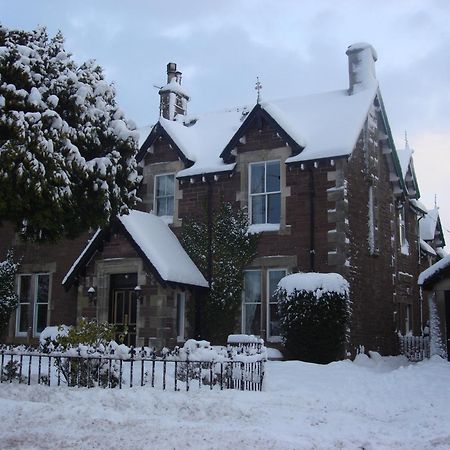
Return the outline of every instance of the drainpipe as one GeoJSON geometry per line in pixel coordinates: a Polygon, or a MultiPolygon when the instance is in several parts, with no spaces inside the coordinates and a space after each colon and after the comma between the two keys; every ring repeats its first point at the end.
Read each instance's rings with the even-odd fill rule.
{"type": "Polygon", "coordinates": [[[309,195],[310,217],[310,271],[313,272],[315,271],[315,195],[314,176],[314,172],[313,168],[309,168],[309,195]]]}
{"type": "MultiPolygon", "coordinates": [[[[212,270],[212,227],[213,223],[212,216],[212,188],[211,179],[207,176],[205,176],[205,181],[207,185],[206,213],[207,215],[207,272],[206,277],[208,282],[209,288],[211,288],[212,270]]],[[[204,303],[207,293],[202,290],[202,294],[200,298],[196,303],[195,332],[197,339],[203,339],[204,333],[203,319],[204,303]]]]}
{"type": "Polygon", "coordinates": [[[211,288],[212,271],[212,228],[213,224],[212,211],[212,186],[210,178],[206,176],[207,190],[207,231],[208,235],[207,238],[208,242],[207,265],[207,277],[209,285],[209,288],[211,288]]]}

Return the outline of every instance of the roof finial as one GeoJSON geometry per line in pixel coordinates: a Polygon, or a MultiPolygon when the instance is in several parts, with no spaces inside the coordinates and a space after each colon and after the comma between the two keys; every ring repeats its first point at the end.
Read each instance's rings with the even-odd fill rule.
{"type": "Polygon", "coordinates": [[[255,89],[257,92],[257,104],[259,104],[261,99],[260,92],[263,87],[259,80],[259,78],[257,75],[257,80],[255,85],[255,89]]]}
{"type": "Polygon", "coordinates": [[[407,130],[405,130],[405,149],[408,149],[409,147],[408,137],[407,134],[407,130]]]}
{"type": "Polygon", "coordinates": [[[435,194],[434,198],[435,196],[434,203],[435,209],[437,209],[437,194],[435,194]]]}

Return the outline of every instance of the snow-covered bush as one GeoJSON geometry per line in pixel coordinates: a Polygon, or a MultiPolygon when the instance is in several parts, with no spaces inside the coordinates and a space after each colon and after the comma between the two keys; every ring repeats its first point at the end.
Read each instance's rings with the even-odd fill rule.
{"type": "Polygon", "coordinates": [[[116,387],[119,383],[119,372],[116,362],[112,362],[110,367],[109,361],[97,359],[103,356],[114,353],[118,346],[115,342],[111,345],[114,338],[115,330],[114,325],[107,323],[98,323],[93,320],[89,321],[83,318],[76,327],[61,326],[57,327],[48,327],[43,331],[40,343],[40,350],[49,353],[55,350],[61,352],[66,356],[72,356],[72,358],[63,357],[54,359],[56,366],[60,370],[69,386],[80,386],[91,387],[97,385],[104,387],[116,387]],[[83,359],[76,359],[77,355],[83,359]]]}
{"type": "Polygon", "coordinates": [[[136,191],[140,180],[135,159],[138,136],[133,123],[127,120],[116,103],[114,87],[105,80],[101,67],[92,60],[78,65],[65,49],[61,32],[49,40],[45,27],[30,31],[12,30],[0,25],[0,193],[0,219],[12,221],[25,238],[39,240],[53,240],[64,236],[73,237],[88,229],[104,225],[119,213],[126,213],[137,201],[136,191]]]}
{"type": "Polygon", "coordinates": [[[198,315],[201,319],[201,326],[200,335],[216,343],[224,343],[228,335],[235,327],[235,323],[241,304],[241,295],[243,287],[243,270],[254,258],[256,254],[258,235],[254,234],[248,235],[248,216],[245,210],[235,210],[230,203],[223,202],[220,207],[213,215],[211,223],[207,221],[183,220],[182,243],[188,254],[211,283],[211,287],[208,293],[197,306],[200,310],[198,315]]]}
{"type": "Polygon", "coordinates": [[[0,263],[0,338],[7,329],[10,317],[12,313],[18,306],[18,297],[15,288],[15,277],[19,264],[14,262],[12,252],[8,252],[6,260],[0,263]]]}
{"type": "Polygon", "coordinates": [[[344,347],[347,337],[347,329],[350,316],[350,307],[348,295],[348,283],[341,275],[333,273],[328,274],[314,273],[299,273],[285,276],[279,283],[275,294],[278,299],[281,335],[289,357],[315,363],[328,363],[344,356],[344,347]]]}

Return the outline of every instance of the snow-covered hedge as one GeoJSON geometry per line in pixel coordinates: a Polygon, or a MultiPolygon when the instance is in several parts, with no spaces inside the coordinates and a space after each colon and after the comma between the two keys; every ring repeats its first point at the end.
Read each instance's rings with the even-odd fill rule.
{"type": "Polygon", "coordinates": [[[18,307],[18,297],[15,288],[15,275],[19,265],[14,262],[12,252],[8,252],[7,257],[5,261],[0,262],[0,338],[5,331],[6,331],[11,314],[18,307]]]}
{"type": "Polygon", "coordinates": [[[348,295],[348,283],[341,275],[334,273],[295,273],[287,276],[280,280],[276,293],[278,299],[281,334],[288,354],[291,358],[318,363],[327,363],[343,357],[345,344],[347,336],[347,329],[351,311],[348,295]]]}

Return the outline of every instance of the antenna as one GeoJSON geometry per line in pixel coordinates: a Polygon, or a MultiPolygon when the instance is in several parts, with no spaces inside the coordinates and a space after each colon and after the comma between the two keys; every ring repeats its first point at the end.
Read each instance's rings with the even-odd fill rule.
{"type": "Polygon", "coordinates": [[[261,91],[263,87],[259,80],[259,78],[257,75],[257,80],[255,84],[255,89],[257,92],[257,104],[261,103],[260,102],[261,97],[260,96],[260,91],[261,91]]]}

